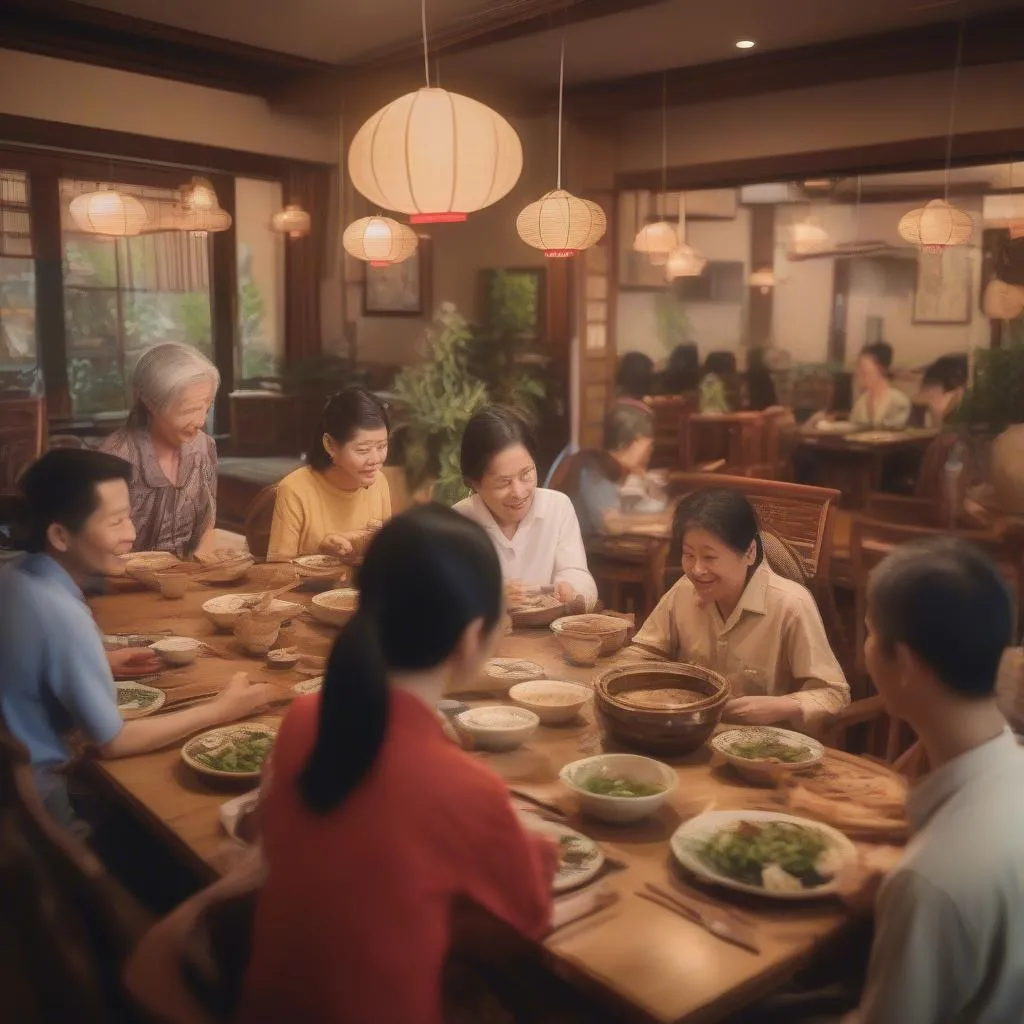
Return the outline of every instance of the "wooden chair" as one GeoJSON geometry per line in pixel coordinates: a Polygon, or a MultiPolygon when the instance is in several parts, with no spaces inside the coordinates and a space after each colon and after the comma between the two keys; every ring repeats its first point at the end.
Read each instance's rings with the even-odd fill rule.
{"type": "Polygon", "coordinates": [[[14,497],[18,495],[18,482],[25,469],[43,453],[46,428],[45,402],[41,397],[0,400],[0,497],[14,497]]]}
{"type": "Polygon", "coordinates": [[[695,393],[681,396],[652,396],[644,400],[651,406],[654,423],[654,449],[651,461],[651,468],[690,469],[693,464],[688,425],[689,418],[696,408],[697,399],[695,393]]]}
{"type": "Polygon", "coordinates": [[[689,465],[725,460],[725,473],[742,474],[749,468],[760,465],[764,459],[764,444],[765,414],[756,412],[740,412],[720,415],[694,413],[688,417],[685,423],[689,433],[687,448],[691,459],[689,465]]]}
{"type": "Polygon", "coordinates": [[[263,488],[253,500],[246,515],[243,530],[250,552],[257,558],[265,558],[267,554],[276,496],[276,483],[263,488]]]}

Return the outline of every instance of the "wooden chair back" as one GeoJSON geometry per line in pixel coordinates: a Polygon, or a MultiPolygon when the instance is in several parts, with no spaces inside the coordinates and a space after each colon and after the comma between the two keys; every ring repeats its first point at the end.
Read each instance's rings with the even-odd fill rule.
{"type": "Polygon", "coordinates": [[[15,497],[18,493],[18,482],[25,469],[43,453],[46,428],[45,400],[39,397],[0,400],[0,497],[15,497]]]}
{"type": "Polygon", "coordinates": [[[689,438],[687,448],[690,458],[690,465],[706,463],[724,459],[726,472],[738,474],[762,463],[764,458],[765,415],[754,411],[727,414],[705,414],[695,413],[687,418],[686,422],[689,438]]]}
{"type": "Polygon", "coordinates": [[[693,463],[688,422],[697,405],[697,397],[695,393],[678,396],[656,396],[645,399],[651,408],[654,420],[654,448],[651,461],[651,468],[690,469],[693,463]]]}
{"type": "Polygon", "coordinates": [[[268,550],[276,493],[276,483],[263,488],[255,497],[249,507],[244,522],[243,531],[251,554],[258,558],[265,558],[268,550]]]}

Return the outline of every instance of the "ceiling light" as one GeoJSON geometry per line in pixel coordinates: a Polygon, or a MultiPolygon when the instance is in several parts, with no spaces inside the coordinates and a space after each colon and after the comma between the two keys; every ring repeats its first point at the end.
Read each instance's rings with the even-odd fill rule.
{"type": "Polygon", "coordinates": [[[375,267],[384,267],[403,262],[417,250],[418,237],[412,228],[390,218],[379,216],[372,216],[359,219],[348,226],[343,233],[343,246],[350,255],[375,267]]]}
{"type": "Polygon", "coordinates": [[[736,42],[735,44],[736,48],[743,50],[751,49],[756,46],[756,42],[748,39],[744,39],[736,42]]]}
{"type": "Polygon", "coordinates": [[[147,212],[142,203],[133,196],[121,193],[111,187],[102,187],[98,190],[78,195],[70,204],[70,214],[77,227],[84,232],[111,237],[126,237],[138,235],[147,222],[147,212]]]}

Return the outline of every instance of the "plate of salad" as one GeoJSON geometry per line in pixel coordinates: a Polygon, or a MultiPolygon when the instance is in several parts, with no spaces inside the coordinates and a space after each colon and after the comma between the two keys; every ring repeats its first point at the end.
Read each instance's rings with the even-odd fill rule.
{"type": "Polygon", "coordinates": [[[560,823],[549,821],[529,813],[522,813],[519,818],[526,829],[546,835],[558,844],[560,857],[553,884],[554,893],[559,894],[579,887],[591,881],[602,869],[605,859],[602,849],[590,838],[560,823]]]}
{"type": "Polygon", "coordinates": [[[243,778],[258,779],[277,735],[274,727],[258,723],[240,723],[210,730],[192,738],[181,749],[182,760],[195,770],[211,777],[239,779],[243,778]]]}
{"type": "Polygon", "coordinates": [[[825,749],[822,743],[802,733],[775,727],[750,726],[729,728],[715,734],[710,741],[710,747],[743,775],[761,782],[765,776],[804,770],[819,763],[824,757],[825,749]]]}
{"type": "Polygon", "coordinates": [[[834,893],[837,888],[837,874],[857,859],[855,847],[841,832],[818,822],[778,812],[730,810],[705,812],[691,819],[679,827],[671,839],[672,852],[681,865],[702,880],[740,891],[785,900],[814,898],[834,893]]]}
{"type": "Polygon", "coordinates": [[[123,719],[128,720],[146,716],[160,709],[166,701],[166,693],[161,689],[146,684],[140,681],[115,682],[118,707],[123,719]]]}

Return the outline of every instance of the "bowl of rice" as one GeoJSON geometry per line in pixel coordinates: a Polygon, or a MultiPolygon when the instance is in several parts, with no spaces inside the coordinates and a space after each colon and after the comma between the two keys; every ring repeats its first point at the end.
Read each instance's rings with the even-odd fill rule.
{"type": "Polygon", "coordinates": [[[518,706],[536,713],[542,725],[555,725],[564,724],[574,719],[593,694],[590,688],[576,683],[551,680],[539,680],[517,683],[509,689],[509,696],[518,706]]]}
{"type": "Polygon", "coordinates": [[[473,708],[458,715],[455,720],[459,729],[470,738],[474,746],[481,749],[499,752],[514,750],[527,740],[533,734],[540,723],[540,717],[534,712],[525,708],[495,705],[473,708]]]}

